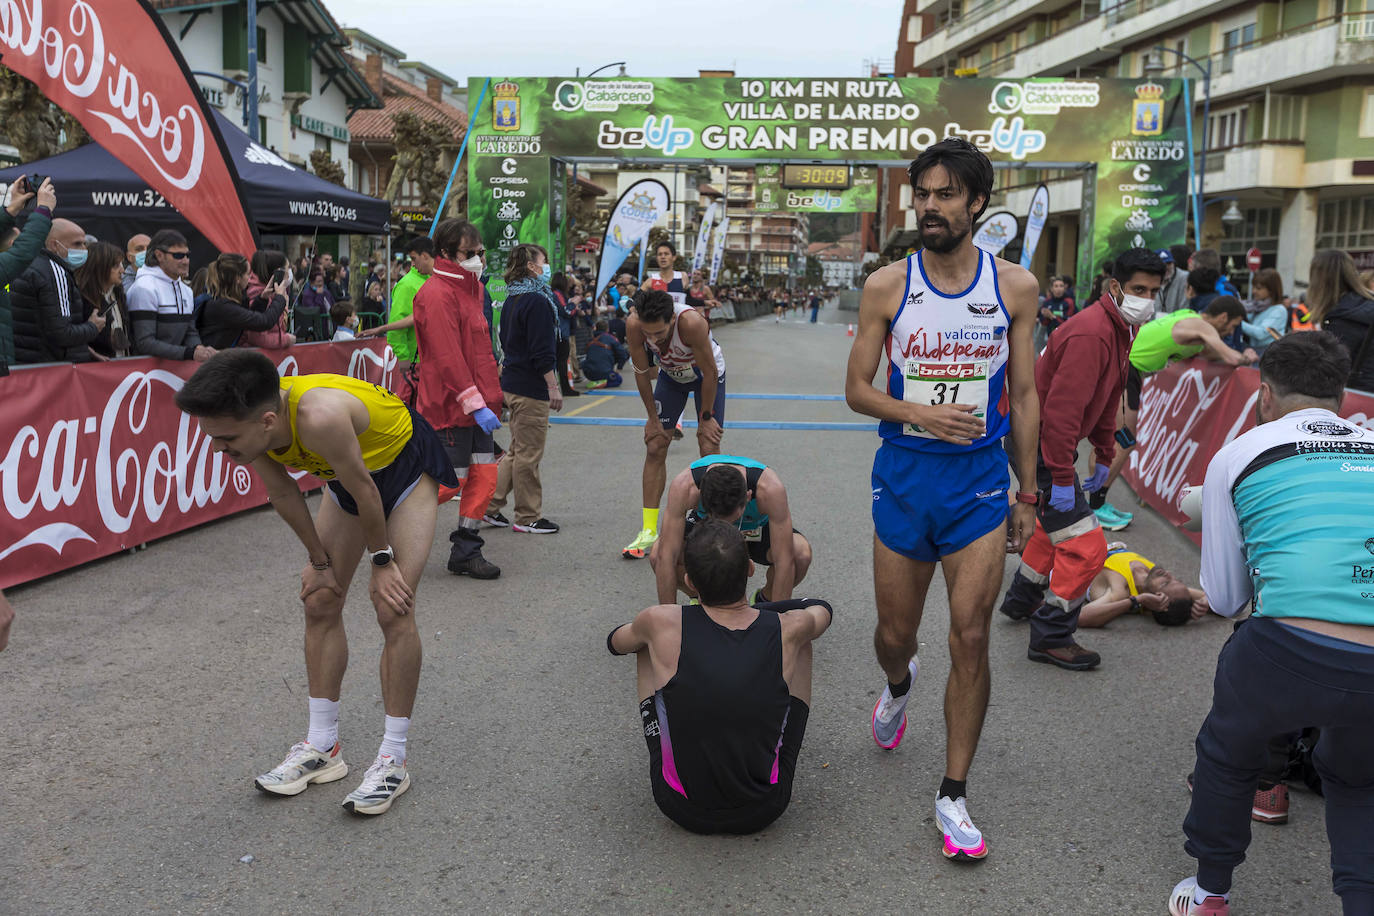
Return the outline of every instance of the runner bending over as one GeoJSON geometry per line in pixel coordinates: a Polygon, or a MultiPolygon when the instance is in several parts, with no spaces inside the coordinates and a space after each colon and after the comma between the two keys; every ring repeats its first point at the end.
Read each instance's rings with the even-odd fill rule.
{"type": "Polygon", "coordinates": [[[672,433],[690,395],[694,397],[698,415],[697,440],[701,456],[719,453],[725,409],[725,360],[712,334],[707,319],[687,304],[675,304],[666,291],[640,291],[627,320],[627,344],[634,367],[637,386],[648,415],[644,430],[646,456],[643,471],[643,515],[641,533],[622,551],[623,558],[643,558],[658,537],[659,504],[666,484],[666,456],[672,433]],[[657,382],[651,382],[655,370],[650,361],[650,354],[658,360],[657,382]]]}
{"type": "Polygon", "coordinates": [[[944,702],[947,737],[945,773],[935,804],[946,858],[982,859],[988,846],[966,811],[965,782],[978,741],[989,697],[988,632],[1006,553],[1019,551],[1032,532],[1038,411],[1034,380],[1033,330],[1038,310],[1038,283],[1028,271],[980,251],[971,243],[971,227],[987,205],[993,182],[992,162],[967,141],[952,138],[929,147],[909,168],[923,251],[873,273],[866,282],[846,379],[846,399],[854,411],[879,418],[882,441],[873,466],[874,578],[878,617],[874,645],[888,681],[872,713],[872,732],[880,748],[896,749],[906,728],[905,710],[917,666],[917,632],[936,563],[942,564],[949,597],[951,666],[944,702]],[[1009,473],[1002,438],[1013,433],[1020,487],[1007,533],[1009,473]],[[871,383],[883,357],[883,389],[871,383]]]}
{"type": "Polygon", "coordinates": [[[309,686],[309,727],[306,740],[293,746],[283,762],[254,781],[259,790],[278,795],[297,795],[313,783],[332,782],[348,775],[338,740],[338,705],[349,650],[341,617],[347,591],[364,549],[369,553],[371,574],[369,591],[384,638],[381,665],[381,689],[386,716],[383,741],[359,788],[346,797],[342,806],[357,814],[383,814],[411,784],[406,765],[406,740],[421,664],[421,643],[415,620],[415,594],[433,542],[439,482],[456,488],[457,476],[433,428],[389,390],[348,376],[320,374],[279,378],[274,363],[257,351],[232,349],[210,358],[175,395],[178,408],[196,418],[215,449],[241,464],[251,464],[263,481],[271,503],[304,545],[309,559],[301,575],[305,620],[305,657],[309,686]],[[314,520],[287,466],[309,472],[329,483],[314,520]]]}
{"type": "Polygon", "coordinates": [[[711,518],[700,523],[685,547],[688,576],[701,597],[701,605],[663,604],[648,608],[607,636],[607,647],[613,655],[637,654],[637,687],[642,725],[650,758],[650,780],[655,801],[667,817],[695,833],[753,833],[777,819],[787,807],[811,701],[812,642],[829,627],[833,615],[829,604],[816,598],[751,607],[745,597],[751,565],[743,539],[733,525],[711,518]]]}
{"type": "Polygon", "coordinates": [[[656,575],[659,603],[674,604],[679,589],[697,597],[685,580],[682,543],[705,517],[727,521],[743,533],[752,562],[769,567],[764,588],[754,594],[753,603],[791,599],[794,588],[805,576],[811,562],[811,547],[805,536],[793,529],[785,486],[775,472],[757,461],[739,456],[714,455],[698,459],[676,477],[669,488],[667,512],[659,537],[649,556],[656,575]]]}

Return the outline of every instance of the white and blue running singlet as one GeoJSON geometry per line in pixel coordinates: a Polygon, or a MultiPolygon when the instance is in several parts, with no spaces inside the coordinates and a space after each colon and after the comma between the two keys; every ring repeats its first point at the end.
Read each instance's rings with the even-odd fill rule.
{"type": "Polygon", "coordinates": [[[1006,386],[1010,317],[1000,294],[994,257],[979,250],[978,270],[969,288],[950,295],[936,289],[926,276],[920,251],[907,258],[906,284],[898,310],[891,323],[886,342],[889,394],[896,399],[928,405],[973,404],[975,415],[985,420],[985,435],[966,446],[944,441],[918,426],[887,420],[880,422],[879,433],[884,440],[919,452],[950,453],[972,451],[1003,439],[1009,431],[1009,401],[1006,386]]]}
{"type": "Polygon", "coordinates": [[[1320,408],[1295,411],[1251,430],[1222,448],[1209,463],[1203,497],[1203,548],[1200,580],[1215,613],[1230,617],[1254,596],[1255,616],[1307,618],[1374,627],[1374,455],[1374,432],[1320,408]]]}

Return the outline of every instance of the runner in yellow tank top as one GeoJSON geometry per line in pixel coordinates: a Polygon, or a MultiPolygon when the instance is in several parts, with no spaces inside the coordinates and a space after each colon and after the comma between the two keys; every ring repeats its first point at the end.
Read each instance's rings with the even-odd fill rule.
{"type": "Polygon", "coordinates": [[[389,390],[346,376],[324,374],[279,378],[273,362],[257,351],[235,349],[221,352],[202,365],[176,396],[178,407],[197,419],[216,452],[254,468],[263,481],[270,502],[303,543],[309,559],[301,575],[300,596],[304,603],[306,668],[309,685],[309,729],[305,740],[294,745],[283,762],[254,780],[259,790],[276,795],[297,795],[313,783],[331,782],[348,775],[338,739],[338,704],[348,651],[341,615],[347,591],[365,548],[370,554],[370,593],[384,637],[381,671],[386,730],[378,754],[359,787],[342,801],[345,809],[358,814],[383,814],[410,785],[405,748],[421,663],[421,644],[415,620],[415,591],[432,546],[437,510],[437,481],[457,486],[452,466],[434,430],[389,390]],[[314,520],[288,467],[304,470],[328,482],[328,491],[314,520]]]}
{"type": "Polygon", "coordinates": [[[1081,627],[1100,627],[1129,612],[1150,613],[1160,625],[1174,626],[1198,619],[1211,609],[1202,590],[1191,588],[1167,570],[1118,542],[1110,545],[1107,559],[1089,587],[1088,601],[1082,608],[1079,623],[1081,627]]]}

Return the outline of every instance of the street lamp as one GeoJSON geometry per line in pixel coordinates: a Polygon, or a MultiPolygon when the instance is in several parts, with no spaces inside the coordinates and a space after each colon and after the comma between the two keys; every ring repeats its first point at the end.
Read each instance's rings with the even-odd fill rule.
{"type": "MultiPolygon", "coordinates": [[[[1164,52],[1172,54],[1196,67],[1202,75],[1204,83],[1204,102],[1202,144],[1200,158],[1200,175],[1196,183],[1194,202],[1195,240],[1201,246],[1201,202],[1205,188],[1210,109],[1210,93],[1211,61],[1209,57],[1205,66],[1194,58],[1180,51],[1161,45],[1153,46],[1147,55],[1144,70],[1147,76],[1157,76],[1163,73],[1164,67],[1159,52],[1164,52]]],[[[1189,159],[1190,169],[1192,165],[1192,152],[1191,148],[1193,133],[1191,127],[1192,98],[1187,99],[1189,159]]]]}
{"type": "MultiPolygon", "coordinates": [[[[625,61],[609,63],[598,68],[589,73],[587,79],[604,70],[614,66],[619,66],[618,76],[622,77],[626,76],[625,61]]],[[[575,77],[580,78],[580,67],[575,69],[575,77]]]]}

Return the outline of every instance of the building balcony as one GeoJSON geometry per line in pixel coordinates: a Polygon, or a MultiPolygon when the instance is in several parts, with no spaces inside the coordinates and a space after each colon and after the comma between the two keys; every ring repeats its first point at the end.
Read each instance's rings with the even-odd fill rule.
{"type": "MultiPolygon", "coordinates": [[[[1219,12],[1235,4],[1233,0],[1117,0],[1097,13],[1047,38],[980,66],[979,77],[1013,76],[1022,77],[1059,75],[1077,68],[1088,68],[1116,61],[1124,48],[1176,30],[1184,23],[1210,21],[1219,12]]],[[[957,57],[959,50],[974,47],[1024,14],[1046,12],[1057,4],[1017,0],[1003,5],[984,0],[969,7],[960,23],[937,33],[914,47],[914,67],[938,70],[947,58],[957,57]],[[977,9],[989,8],[981,15],[976,15],[977,9]]]]}
{"type": "MultiPolygon", "coordinates": [[[[1350,76],[1374,76],[1374,12],[1348,14],[1319,21],[1309,26],[1282,33],[1233,51],[1214,54],[1210,59],[1212,68],[1211,91],[1213,110],[1220,99],[1266,86],[1278,92],[1309,84],[1350,76]]],[[[1201,105],[1203,98],[1203,86],[1196,80],[1195,103],[1201,105]]]]}
{"type": "Polygon", "coordinates": [[[1204,189],[1207,195],[1258,188],[1300,188],[1308,185],[1304,143],[1300,141],[1269,141],[1208,150],[1204,189]]]}

